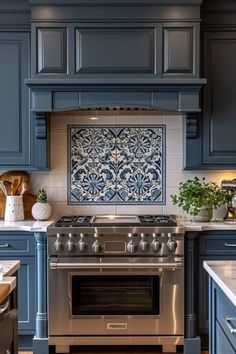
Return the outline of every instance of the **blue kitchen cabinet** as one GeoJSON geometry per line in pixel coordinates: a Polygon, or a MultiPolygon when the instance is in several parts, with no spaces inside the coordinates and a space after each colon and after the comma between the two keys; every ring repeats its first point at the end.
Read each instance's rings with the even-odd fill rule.
{"type": "Polygon", "coordinates": [[[36,142],[41,133],[40,129],[41,125],[41,117],[34,116],[30,111],[30,91],[24,80],[30,76],[30,32],[26,31],[9,31],[2,29],[0,32],[0,94],[1,119],[0,140],[0,169],[18,169],[22,170],[41,169],[47,169],[47,152],[43,150],[38,151],[36,142]]]}
{"type": "Polygon", "coordinates": [[[224,353],[231,354],[236,354],[236,334],[234,331],[236,327],[236,308],[224,293],[215,282],[211,277],[209,281],[210,287],[209,286],[210,320],[210,354],[220,354],[224,353]]]}
{"type": "MultiPolygon", "coordinates": [[[[85,23],[79,22],[72,24],[64,23],[56,17],[57,13],[50,13],[56,18],[51,18],[51,23],[42,17],[42,12],[36,13],[39,17],[40,23],[32,24],[32,48],[31,53],[32,59],[31,78],[51,79],[52,84],[57,78],[74,79],[82,79],[91,83],[91,79],[101,83],[107,78],[112,82],[118,79],[124,83],[131,79],[141,83],[143,79],[171,78],[199,78],[199,22],[184,23],[180,22],[151,23],[145,22],[145,16],[142,21],[134,21],[130,19],[128,24],[124,24],[123,20],[118,15],[116,23],[106,23],[100,20],[96,24],[92,21],[85,23]]],[[[106,7],[106,16],[114,9],[106,7]]],[[[98,16],[96,11],[93,16],[98,16]]],[[[90,12],[95,10],[91,7],[90,12]]],[[[81,16],[80,11],[77,16],[81,16]]],[[[129,16],[133,14],[128,12],[129,16]]]]}
{"type": "Polygon", "coordinates": [[[35,241],[33,233],[18,232],[14,231],[15,232],[0,232],[0,260],[8,259],[20,260],[20,267],[18,275],[18,323],[19,345],[19,349],[24,350],[32,349],[32,339],[35,332],[36,300],[35,268],[35,241]]]}
{"type": "Polygon", "coordinates": [[[201,9],[201,59],[202,77],[207,78],[207,85],[204,86],[202,93],[202,112],[195,116],[195,120],[187,119],[187,127],[190,127],[190,134],[187,133],[186,142],[185,169],[190,170],[203,169],[236,169],[236,151],[235,136],[236,122],[234,117],[236,108],[235,92],[236,88],[236,83],[234,79],[236,75],[236,64],[235,60],[236,52],[236,9],[234,1],[222,0],[215,2],[205,0],[201,9]]]}
{"type": "Polygon", "coordinates": [[[204,232],[187,232],[185,239],[185,286],[186,292],[185,311],[186,333],[186,338],[196,338],[200,335],[202,348],[207,349],[208,347],[209,322],[208,313],[208,280],[206,271],[203,268],[203,260],[229,260],[236,259],[236,231],[206,231],[204,232]]]}
{"type": "Polygon", "coordinates": [[[17,168],[29,167],[31,163],[31,145],[30,139],[31,131],[29,105],[29,91],[27,87],[24,83],[25,78],[29,75],[29,62],[30,58],[29,43],[30,37],[28,32],[4,32],[0,32],[0,95],[1,117],[0,142],[0,168],[17,168]]]}

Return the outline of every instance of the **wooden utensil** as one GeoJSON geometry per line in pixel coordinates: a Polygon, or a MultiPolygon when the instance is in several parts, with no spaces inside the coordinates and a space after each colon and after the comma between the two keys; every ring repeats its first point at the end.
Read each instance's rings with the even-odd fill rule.
{"type": "Polygon", "coordinates": [[[7,191],[5,186],[3,182],[1,180],[0,183],[0,187],[5,195],[6,197],[7,195],[7,191]]]}
{"type": "Polygon", "coordinates": [[[25,194],[29,189],[29,187],[28,183],[24,182],[24,184],[23,182],[21,186],[21,190],[20,194],[21,196],[25,194]]]}
{"type": "Polygon", "coordinates": [[[21,182],[21,178],[19,177],[14,177],[13,182],[12,180],[11,191],[11,196],[16,195],[17,195],[17,191],[19,187],[21,182]]]}
{"type": "Polygon", "coordinates": [[[7,195],[10,195],[12,182],[5,180],[3,182],[5,187],[7,191],[7,195]]]}

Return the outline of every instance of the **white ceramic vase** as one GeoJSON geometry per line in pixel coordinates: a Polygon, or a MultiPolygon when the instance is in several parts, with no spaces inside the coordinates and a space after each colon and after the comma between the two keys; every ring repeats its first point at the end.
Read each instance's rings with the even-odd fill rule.
{"type": "Polygon", "coordinates": [[[51,206],[48,202],[44,203],[40,202],[37,202],[33,205],[32,210],[32,214],[33,218],[39,221],[48,220],[51,214],[51,206]]]}
{"type": "Polygon", "coordinates": [[[21,196],[7,196],[6,199],[5,213],[4,217],[5,221],[20,221],[24,220],[24,214],[23,201],[23,197],[21,196]]]}

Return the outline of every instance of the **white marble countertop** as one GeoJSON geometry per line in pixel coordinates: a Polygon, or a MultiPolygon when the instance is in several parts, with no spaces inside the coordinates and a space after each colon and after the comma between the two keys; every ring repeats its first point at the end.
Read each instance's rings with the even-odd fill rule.
{"type": "Polygon", "coordinates": [[[10,222],[8,221],[0,220],[0,231],[19,231],[38,232],[46,232],[47,230],[47,228],[53,221],[54,220],[42,221],[29,220],[21,221],[10,222]]]}
{"type": "Polygon", "coordinates": [[[0,260],[0,285],[3,284],[9,284],[10,288],[10,293],[16,286],[16,277],[11,275],[13,274],[19,269],[20,265],[20,261],[8,260],[0,260]]]}
{"type": "Polygon", "coordinates": [[[236,260],[234,261],[204,261],[204,267],[208,273],[222,290],[233,304],[236,308],[236,260]]]}
{"type": "Polygon", "coordinates": [[[228,224],[222,221],[202,222],[195,222],[185,219],[179,218],[178,221],[185,229],[185,231],[200,231],[221,230],[236,231],[236,224],[228,224]]]}

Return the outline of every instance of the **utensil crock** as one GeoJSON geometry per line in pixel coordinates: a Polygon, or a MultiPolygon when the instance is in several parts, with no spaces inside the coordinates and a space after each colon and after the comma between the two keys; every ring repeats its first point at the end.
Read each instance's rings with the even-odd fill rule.
{"type": "Polygon", "coordinates": [[[6,198],[5,215],[4,217],[5,221],[19,221],[24,220],[24,215],[23,200],[22,196],[7,196],[6,198]]]}

